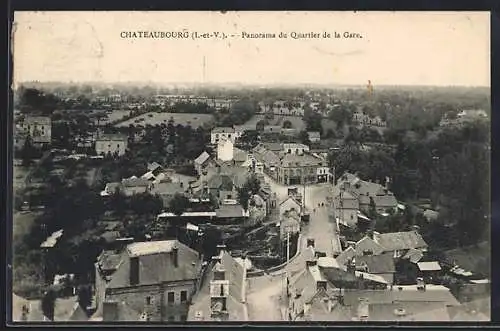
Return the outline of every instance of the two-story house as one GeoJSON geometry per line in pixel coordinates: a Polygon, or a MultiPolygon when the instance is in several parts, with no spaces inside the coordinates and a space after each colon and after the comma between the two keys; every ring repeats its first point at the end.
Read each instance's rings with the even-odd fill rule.
{"type": "Polygon", "coordinates": [[[341,190],[338,195],[334,196],[334,214],[336,219],[339,223],[352,228],[356,227],[358,220],[359,206],[359,202],[357,198],[347,191],[341,190]]]}
{"type": "Polygon", "coordinates": [[[199,253],[176,240],[167,240],[163,241],[138,242],[127,245],[125,249],[113,251],[103,251],[95,264],[97,310],[93,319],[100,318],[104,321],[186,321],[190,301],[201,275],[202,262],[199,253]]]}
{"type": "Polygon", "coordinates": [[[126,151],[128,146],[128,137],[124,135],[118,134],[102,134],[96,139],[95,148],[97,155],[102,155],[119,156],[124,155],[126,151]]]}
{"type": "Polygon", "coordinates": [[[211,130],[211,144],[216,145],[222,139],[226,139],[231,141],[234,143],[236,139],[236,136],[234,128],[230,127],[217,127],[211,130]]]}
{"type": "Polygon", "coordinates": [[[23,131],[31,138],[34,145],[41,145],[39,146],[47,145],[51,143],[51,138],[52,130],[51,132],[52,125],[50,117],[46,116],[27,116],[24,120],[21,125],[23,131]]]}
{"type": "Polygon", "coordinates": [[[416,231],[411,231],[388,233],[379,233],[373,230],[357,242],[353,248],[356,252],[356,256],[369,255],[378,255],[389,252],[396,258],[402,257],[411,250],[417,250],[425,252],[428,246],[427,244],[420,234],[416,231]]]}
{"type": "Polygon", "coordinates": [[[248,321],[248,314],[246,304],[246,268],[235,260],[222,246],[219,255],[212,257],[212,260],[207,268],[200,290],[193,296],[192,304],[189,309],[188,321],[204,322],[215,321],[248,321]]]}

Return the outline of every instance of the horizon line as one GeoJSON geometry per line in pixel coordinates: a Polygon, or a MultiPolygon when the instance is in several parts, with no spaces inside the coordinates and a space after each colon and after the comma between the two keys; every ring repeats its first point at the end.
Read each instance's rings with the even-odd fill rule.
{"type": "MultiPolygon", "coordinates": [[[[46,81],[32,80],[14,83],[15,87],[27,84],[51,84],[74,85],[137,85],[161,87],[166,87],[178,85],[199,86],[228,86],[232,85],[242,87],[258,87],[262,88],[271,87],[366,87],[368,80],[364,83],[352,84],[354,83],[259,83],[225,82],[195,82],[191,81],[167,82],[143,81],[128,81],[124,82],[114,81],[46,81]]],[[[447,85],[417,84],[410,84],[406,83],[392,84],[387,83],[383,84],[372,84],[372,86],[385,87],[423,87],[446,88],[487,88],[491,89],[491,85],[467,85],[459,84],[455,85],[451,84],[447,85]]]]}

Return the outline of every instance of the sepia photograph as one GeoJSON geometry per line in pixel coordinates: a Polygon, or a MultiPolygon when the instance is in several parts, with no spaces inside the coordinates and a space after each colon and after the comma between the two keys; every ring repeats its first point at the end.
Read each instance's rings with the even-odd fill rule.
{"type": "Polygon", "coordinates": [[[87,325],[139,322],[164,325],[239,322],[334,323],[482,322],[491,320],[490,160],[491,156],[490,12],[455,11],[429,12],[270,11],[16,11],[13,17],[10,45],[12,60],[12,149],[13,161],[11,269],[11,323],[72,323],[87,325]]]}

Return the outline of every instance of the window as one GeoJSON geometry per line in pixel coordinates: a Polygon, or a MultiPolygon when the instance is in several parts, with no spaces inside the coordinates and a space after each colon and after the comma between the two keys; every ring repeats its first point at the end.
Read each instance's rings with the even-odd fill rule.
{"type": "Polygon", "coordinates": [[[173,292],[168,292],[167,296],[167,300],[169,304],[173,304],[175,300],[175,293],[173,292]]]}
{"type": "Polygon", "coordinates": [[[182,322],[187,321],[187,315],[181,315],[180,318],[181,323],[182,322]]]}
{"type": "Polygon", "coordinates": [[[227,199],[232,199],[232,195],[228,194],[227,197],[227,199]]]}
{"type": "Polygon", "coordinates": [[[152,300],[151,296],[147,296],[146,299],[146,305],[150,305],[152,301],[152,300]]]}
{"type": "Polygon", "coordinates": [[[184,303],[187,301],[187,291],[181,291],[180,298],[181,302],[184,303]]]}
{"type": "Polygon", "coordinates": [[[117,148],[120,148],[120,144],[117,144],[117,148]]]}
{"type": "Polygon", "coordinates": [[[171,322],[175,321],[175,316],[168,316],[168,321],[171,322]]]}

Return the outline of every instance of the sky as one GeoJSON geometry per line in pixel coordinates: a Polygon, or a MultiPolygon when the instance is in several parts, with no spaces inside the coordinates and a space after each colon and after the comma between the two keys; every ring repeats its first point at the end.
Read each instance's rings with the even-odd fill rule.
{"type": "Polygon", "coordinates": [[[15,12],[12,44],[14,84],[28,81],[89,82],[219,83],[266,84],[330,84],[353,85],[365,84],[369,80],[376,85],[490,86],[490,12],[228,12],[224,14],[217,12],[15,12]],[[226,39],[177,39],[121,38],[125,33],[137,31],[180,31],[184,29],[190,33],[219,31],[234,36],[226,39]],[[361,34],[362,38],[339,38],[293,39],[290,33],[327,32],[333,35],[334,30],[342,35],[346,32],[361,34]],[[275,39],[242,39],[243,33],[275,33],[275,39]],[[288,39],[277,38],[280,32],[287,33],[288,39]]]}

